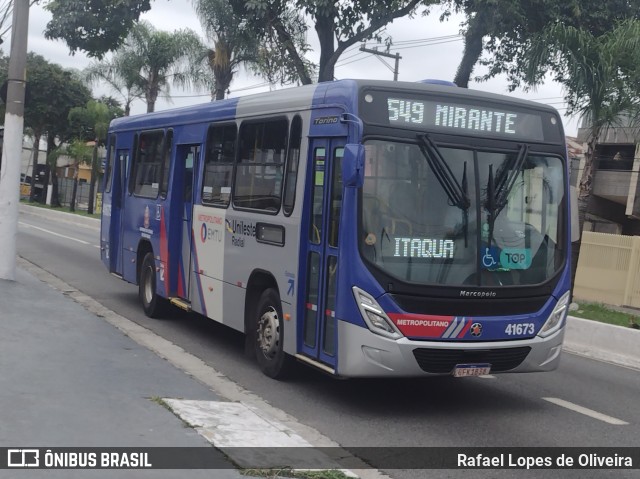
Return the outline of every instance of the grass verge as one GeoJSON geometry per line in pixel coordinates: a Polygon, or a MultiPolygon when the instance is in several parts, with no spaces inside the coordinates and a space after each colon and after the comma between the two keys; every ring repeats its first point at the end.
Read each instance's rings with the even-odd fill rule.
{"type": "Polygon", "coordinates": [[[93,218],[100,219],[101,215],[99,214],[89,214],[85,211],[81,210],[70,211],[69,207],[65,206],[61,207],[53,207],[49,205],[43,204],[36,202],[31,202],[28,200],[21,200],[20,203],[30,206],[58,211],[89,217],[93,218]]]}
{"type": "Polygon", "coordinates": [[[637,315],[615,310],[602,304],[596,303],[578,303],[578,309],[573,311],[569,311],[570,315],[582,318],[620,326],[629,327],[640,328],[640,310],[637,315]]]}
{"type": "Polygon", "coordinates": [[[354,479],[339,470],[307,470],[285,469],[241,469],[240,472],[244,475],[269,479],[287,478],[302,479],[354,479]]]}

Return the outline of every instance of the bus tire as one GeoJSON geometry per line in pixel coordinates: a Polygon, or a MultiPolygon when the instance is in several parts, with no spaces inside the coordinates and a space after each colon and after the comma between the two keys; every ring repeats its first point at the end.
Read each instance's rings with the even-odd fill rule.
{"type": "Polygon", "coordinates": [[[156,274],[154,257],[152,252],[147,252],[144,256],[140,272],[139,289],[139,297],[146,315],[152,318],[157,318],[163,315],[166,311],[167,307],[167,303],[166,299],[159,296],[156,291],[156,274]]]}
{"type": "Polygon", "coordinates": [[[281,303],[277,290],[270,288],[262,292],[255,311],[255,317],[253,323],[253,330],[256,358],[261,370],[265,375],[274,379],[283,379],[289,372],[291,365],[291,359],[284,351],[284,327],[281,303]]]}

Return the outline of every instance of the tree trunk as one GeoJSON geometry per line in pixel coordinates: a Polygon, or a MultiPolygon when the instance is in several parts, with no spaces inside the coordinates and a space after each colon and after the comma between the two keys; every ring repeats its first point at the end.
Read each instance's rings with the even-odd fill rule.
{"type": "Polygon", "coordinates": [[[481,9],[474,17],[469,20],[469,24],[464,37],[465,43],[463,55],[454,79],[454,83],[458,86],[464,88],[468,88],[468,86],[472,72],[482,53],[483,49],[483,38],[487,31],[487,24],[488,16],[493,14],[490,9],[481,9]]]}
{"type": "Polygon", "coordinates": [[[52,186],[52,193],[51,206],[57,208],[61,207],[59,196],[58,180],[56,168],[51,168],[50,178],[52,186]]]}
{"type": "Polygon", "coordinates": [[[317,16],[315,27],[320,44],[320,52],[319,73],[318,82],[333,81],[335,72],[335,61],[330,61],[335,51],[335,29],[333,17],[325,16],[317,16]]]}
{"type": "Polygon", "coordinates": [[[156,98],[154,98],[152,94],[148,93],[150,94],[146,94],[147,109],[147,113],[150,113],[155,111],[155,104],[156,98]]]}
{"type": "Polygon", "coordinates": [[[90,187],[88,205],[88,214],[94,214],[94,207],[95,185],[97,173],[98,153],[98,140],[96,137],[92,157],[91,168],[90,183],[90,187]]]}
{"type": "Polygon", "coordinates": [[[39,145],[41,137],[41,132],[34,132],[33,160],[31,167],[31,186],[29,199],[30,203],[35,201],[35,185],[36,179],[35,179],[37,168],[39,152],[39,145]]]}
{"type": "Polygon", "coordinates": [[[159,92],[159,87],[155,83],[155,76],[151,76],[149,79],[149,85],[145,93],[145,97],[147,104],[147,113],[155,112],[155,105],[159,92]]]}
{"type": "Polygon", "coordinates": [[[233,72],[231,68],[217,68],[217,66],[214,70],[215,82],[215,100],[223,100],[225,97],[233,78],[233,72]]]}
{"type": "Polygon", "coordinates": [[[47,137],[47,160],[49,164],[50,176],[50,181],[52,185],[52,194],[51,207],[61,207],[59,196],[58,182],[57,171],[57,159],[52,161],[49,160],[49,156],[53,151],[56,147],[54,137],[48,134],[47,137]]]}
{"type": "Polygon", "coordinates": [[[572,292],[575,285],[575,281],[582,238],[584,224],[589,207],[592,191],[595,160],[595,149],[602,127],[594,127],[588,139],[584,167],[578,185],[578,219],[580,235],[580,239],[572,244],[571,280],[572,292]]]}
{"type": "Polygon", "coordinates": [[[314,83],[308,73],[304,63],[297,50],[291,36],[282,23],[279,18],[270,11],[269,14],[274,17],[272,26],[274,29],[280,43],[285,49],[293,61],[300,81],[304,85],[314,83]]]}
{"type": "Polygon", "coordinates": [[[72,195],[69,208],[71,212],[75,212],[75,207],[77,192],[78,185],[79,163],[75,163],[74,166],[74,181],[72,191],[72,195]]]}

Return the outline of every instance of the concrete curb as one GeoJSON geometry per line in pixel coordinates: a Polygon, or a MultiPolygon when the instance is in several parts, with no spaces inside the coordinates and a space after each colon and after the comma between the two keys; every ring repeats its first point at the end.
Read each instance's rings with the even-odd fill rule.
{"type": "MultiPolygon", "coordinates": [[[[563,349],[568,352],[591,358],[640,370],[640,330],[611,325],[605,323],[568,316],[563,349]]],[[[96,230],[100,230],[100,220],[70,213],[20,204],[20,213],[54,219],[58,221],[76,224],[96,230]]]]}
{"type": "Polygon", "coordinates": [[[640,330],[602,323],[596,321],[568,316],[567,321],[564,344],[563,349],[569,352],[583,356],[640,370],[640,330]]]}
{"type": "MultiPolygon", "coordinates": [[[[255,411],[260,411],[260,416],[267,420],[272,419],[272,423],[279,423],[300,436],[314,447],[325,447],[341,449],[342,446],[312,427],[308,426],[278,407],[271,404],[253,392],[246,389],[184,349],[150,330],[108,309],[93,298],[86,295],[47,271],[19,256],[18,266],[44,283],[59,291],[83,307],[88,311],[115,327],[138,344],[146,348],[211,389],[214,393],[230,402],[243,404],[255,411]]],[[[358,468],[362,461],[345,450],[341,458],[352,462],[353,466],[346,475],[363,479],[392,479],[387,474],[363,464],[358,468]]],[[[247,474],[246,479],[261,479],[247,474]]],[[[180,417],[175,410],[171,409],[173,413],[180,417]]],[[[216,447],[210,439],[204,437],[216,447]]]]}
{"type": "Polygon", "coordinates": [[[25,214],[42,217],[61,222],[70,223],[93,229],[100,230],[100,219],[93,218],[86,216],[59,211],[52,209],[32,206],[21,203],[19,207],[20,214],[25,214]]]}

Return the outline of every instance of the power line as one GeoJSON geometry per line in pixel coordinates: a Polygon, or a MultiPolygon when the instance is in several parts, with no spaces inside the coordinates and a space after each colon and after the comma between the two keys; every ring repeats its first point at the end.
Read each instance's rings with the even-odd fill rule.
{"type": "Polygon", "coordinates": [[[341,67],[346,65],[364,60],[371,58],[368,56],[364,56],[364,57],[341,64],[335,66],[341,66],[341,67]]]}

